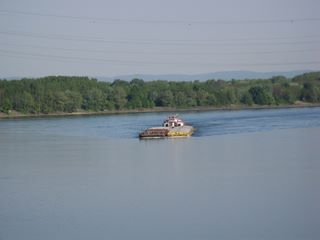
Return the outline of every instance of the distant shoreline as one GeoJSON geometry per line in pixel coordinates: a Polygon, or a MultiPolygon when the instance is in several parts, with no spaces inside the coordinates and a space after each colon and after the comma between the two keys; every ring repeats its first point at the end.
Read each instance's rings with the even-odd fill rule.
{"type": "Polygon", "coordinates": [[[0,112],[0,119],[8,119],[31,118],[56,117],[84,116],[104,115],[127,114],[133,113],[137,113],[176,112],[208,111],[231,110],[248,110],[271,109],[298,108],[320,107],[320,103],[311,103],[299,102],[294,104],[289,105],[285,104],[281,105],[254,105],[250,106],[244,105],[234,105],[219,107],[205,107],[183,108],[157,107],[153,108],[137,109],[114,110],[98,111],[80,111],[68,113],[69,112],[60,112],[44,114],[45,113],[37,113],[33,114],[29,113],[27,114],[15,111],[8,114],[6,113],[0,112]]]}

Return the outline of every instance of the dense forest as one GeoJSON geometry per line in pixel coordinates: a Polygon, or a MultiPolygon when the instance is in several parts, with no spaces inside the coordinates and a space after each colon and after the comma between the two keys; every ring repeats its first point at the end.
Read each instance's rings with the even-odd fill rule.
{"type": "Polygon", "coordinates": [[[236,105],[241,106],[293,104],[298,101],[314,103],[320,103],[320,72],[311,72],[291,78],[286,78],[282,76],[277,76],[270,79],[242,80],[225,81],[221,80],[194,81],[188,82],[158,80],[146,82],[140,79],[134,79],[129,82],[121,80],[116,80],[112,82],[103,82],[85,77],[52,76],[34,79],[28,78],[17,80],[0,80],[0,112],[9,113],[13,110],[23,113],[30,114],[85,111],[94,111],[148,109],[157,107],[180,108],[213,107],[226,107],[236,105]]]}

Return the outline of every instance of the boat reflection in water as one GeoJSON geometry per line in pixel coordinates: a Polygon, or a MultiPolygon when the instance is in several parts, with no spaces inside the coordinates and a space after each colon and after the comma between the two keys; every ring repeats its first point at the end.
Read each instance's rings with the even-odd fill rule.
{"type": "Polygon", "coordinates": [[[162,126],[158,127],[153,127],[146,129],[142,132],[139,135],[140,138],[153,138],[174,137],[187,137],[192,135],[194,131],[194,129],[192,126],[186,125],[184,121],[176,115],[171,115],[173,116],[170,116],[164,121],[162,126]]]}

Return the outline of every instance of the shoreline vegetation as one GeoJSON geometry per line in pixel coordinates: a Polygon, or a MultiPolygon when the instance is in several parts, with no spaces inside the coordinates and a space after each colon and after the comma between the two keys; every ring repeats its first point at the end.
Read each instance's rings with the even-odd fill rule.
{"type": "Polygon", "coordinates": [[[123,114],[146,113],[157,113],[168,112],[172,113],[187,112],[198,112],[211,111],[246,110],[257,110],[270,109],[301,108],[320,107],[320,103],[313,103],[297,102],[290,105],[254,105],[250,106],[244,105],[235,105],[223,107],[205,107],[183,108],[159,108],[143,109],[121,110],[116,110],[94,111],[87,111],[65,112],[43,113],[23,113],[15,111],[11,111],[10,113],[6,113],[0,112],[0,119],[10,119],[31,118],[54,117],[66,117],[87,116],[108,115],[123,114]]]}
{"type": "Polygon", "coordinates": [[[136,79],[130,81],[116,80],[112,82],[103,82],[84,77],[52,76],[34,79],[26,78],[19,80],[0,80],[0,119],[13,118],[59,116],[74,116],[129,113],[199,111],[226,110],[283,108],[320,107],[320,72],[310,72],[291,78],[276,76],[269,79],[237,80],[226,81],[222,80],[192,81],[167,81],[163,80],[147,81],[136,79]]]}

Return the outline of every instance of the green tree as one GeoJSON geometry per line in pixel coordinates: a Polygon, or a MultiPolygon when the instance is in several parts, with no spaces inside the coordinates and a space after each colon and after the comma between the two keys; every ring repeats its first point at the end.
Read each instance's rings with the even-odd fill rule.
{"type": "Polygon", "coordinates": [[[103,111],[106,105],[106,98],[101,90],[97,88],[93,88],[88,90],[83,99],[83,103],[82,107],[86,110],[103,111]]]}
{"type": "Polygon", "coordinates": [[[298,100],[312,102],[320,102],[320,72],[313,72],[300,75],[291,79],[279,76],[264,80],[260,79],[223,81],[224,80],[208,80],[204,82],[198,81],[189,82],[169,81],[162,80],[145,82],[140,79],[134,79],[129,82],[121,80],[116,80],[111,83],[99,81],[85,77],[50,76],[36,79],[30,78],[25,78],[21,80],[0,80],[0,111],[7,112],[10,110],[15,110],[28,113],[32,113],[71,112],[79,110],[94,111],[99,111],[107,109],[130,109],[160,107],[176,107],[215,106],[228,106],[232,104],[240,103],[249,105],[254,104],[264,105],[269,104],[293,103],[298,100]]]}
{"type": "Polygon", "coordinates": [[[15,109],[18,111],[25,113],[35,113],[35,105],[33,97],[30,93],[24,91],[22,94],[16,97],[16,104],[15,109]]]}
{"type": "Polygon", "coordinates": [[[247,90],[242,96],[240,100],[241,103],[251,106],[254,102],[252,98],[252,96],[247,90]]]}
{"type": "Polygon", "coordinates": [[[83,100],[81,94],[78,92],[67,90],[65,93],[67,99],[64,105],[64,111],[67,112],[74,112],[81,108],[82,102],[83,100]]]}
{"type": "Polygon", "coordinates": [[[209,93],[206,91],[202,89],[199,89],[197,92],[196,97],[197,105],[200,106],[208,106],[209,104],[209,93]]]}
{"type": "Polygon", "coordinates": [[[8,114],[12,108],[12,103],[8,98],[4,98],[4,100],[3,98],[0,104],[0,111],[4,112],[8,114]]]}
{"type": "Polygon", "coordinates": [[[175,106],[174,105],[174,98],[173,93],[169,90],[165,90],[164,92],[160,93],[160,94],[156,101],[156,106],[165,107],[175,106]]]}
{"type": "Polygon", "coordinates": [[[56,91],[55,93],[54,91],[53,98],[53,107],[54,111],[59,111],[63,112],[65,109],[65,104],[67,103],[68,99],[65,93],[66,92],[60,91],[56,91]]]}
{"type": "Polygon", "coordinates": [[[127,94],[125,88],[120,86],[118,86],[114,88],[113,95],[113,101],[116,109],[119,110],[124,108],[127,103],[127,94]]]}
{"type": "Polygon", "coordinates": [[[269,105],[273,103],[274,102],[272,96],[269,95],[265,88],[264,88],[260,86],[254,86],[249,89],[249,92],[251,95],[254,103],[260,105],[269,105]]]}
{"type": "Polygon", "coordinates": [[[303,101],[312,102],[318,102],[320,97],[319,90],[313,83],[308,82],[303,84],[303,88],[301,94],[301,98],[303,101]]]}

